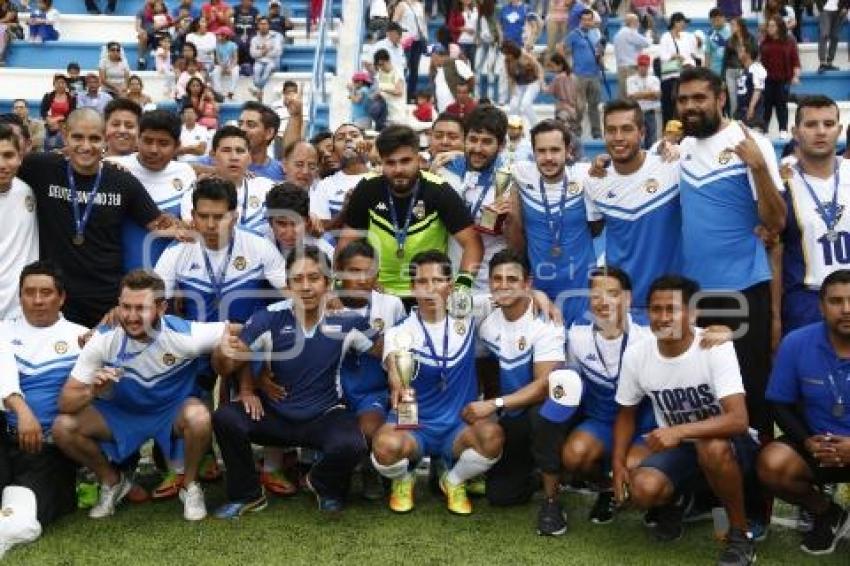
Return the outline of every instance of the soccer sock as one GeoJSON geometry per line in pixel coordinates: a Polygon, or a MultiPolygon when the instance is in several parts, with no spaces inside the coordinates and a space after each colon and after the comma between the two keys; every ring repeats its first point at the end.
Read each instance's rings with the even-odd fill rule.
{"type": "Polygon", "coordinates": [[[375,468],[382,476],[392,480],[402,479],[409,475],[409,458],[404,458],[394,464],[386,465],[381,465],[375,458],[373,453],[371,459],[372,464],[375,468]]]}
{"type": "Polygon", "coordinates": [[[37,519],[37,504],[35,495],[30,489],[20,486],[7,486],[2,492],[2,513],[0,513],[0,530],[4,542],[13,544],[31,542],[35,540],[41,535],[42,529],[37,519]]]}
{"type": "Polygon", "coordinates": [[[284,448],[274,447],[267,447],[263,447],[263,471],[267,473],[280,471],[284,452],[284,448]]]}
{"type": "Polygon", "coordinates": [[[461,454],[454,466],[447,474],[447,481],[454,485],[458,485],[474,477],[484,473],[496,463],[499,459],[498,457],[493,459],[487,458],[471,448],[467,448],[461,454]]]}

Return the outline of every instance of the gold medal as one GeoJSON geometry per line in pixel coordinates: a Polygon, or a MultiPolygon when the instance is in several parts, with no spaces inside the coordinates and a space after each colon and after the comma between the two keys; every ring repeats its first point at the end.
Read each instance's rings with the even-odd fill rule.
{"type": "Polygon", "coordinates": [[[465,335],[466,331],[467,331],[466,326],[462,321],[458,320],[454,322],[454,328],[457,334],[461,335],[461,336],[465,335]]]}
{"type": "Polygon", "coordinates": [[[81,246],[85,243],[85,239],[83,234],[77,234],[74,235],[72,239],[72,243],[76,246],[81,246]]]}

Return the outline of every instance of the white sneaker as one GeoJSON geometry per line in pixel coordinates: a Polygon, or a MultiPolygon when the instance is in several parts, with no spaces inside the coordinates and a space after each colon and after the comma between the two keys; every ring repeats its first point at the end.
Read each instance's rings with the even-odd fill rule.
{"type": "Polygon", "coordinates": [[[189,521],[199,521],[205,518],[207,514],[203,491],[199,483],[195,481],[181,489],[179,493],[179,497],[184,504],[184,518],[189,521]]]}
{"type": "Polygon", "coordinates": [[[121,474],[117,483],[110,487],[102,484],[100,488],[100,494],[98,502],[89,512],[89,517],[95,519],[104,518],[113,515],[118,505],[125,497],[132,487],[132,483],[129,478],[121,474]]]}
{"type": "Polygon", "coordinates": [[[0,541],[0,560],[2,560],[5,555],[14,545],[14,543],[6,541],[0,541]]]}

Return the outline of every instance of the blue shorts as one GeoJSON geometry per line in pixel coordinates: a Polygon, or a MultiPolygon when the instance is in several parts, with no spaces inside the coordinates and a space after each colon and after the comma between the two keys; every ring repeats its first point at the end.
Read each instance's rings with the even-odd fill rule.
{"type": "Polygon", "coordinates": [[[109,460],[114,463],[124,462],[140,448],[147,440],[152,439],[158,444],[164,454],[169,460],[178,461],[183,458],[182,440],[174,437],[173,431],[174,423],[186,399],[171,404],[156,412],[133,413],[107,400],[96,399],[93,407],[101,414],[111,433],[112,440],[99,442],[100,448],[109,460]]]}
{"type": "Polygon", "coordinates": [[[351,395],[347,395],[347,405],[350,411],[358,416],[368,412],[377,412],[386,417],[387,413],[387,409],[389,402],[388,392],[385,390],[380,392],[375,392],[357,396],[351,395]]]}
{"type": "MultiPolygon", "coordinates": [[[[698,461],[696,446],[693,442],[683,442],[682,444],[672,449],[652,454],[642,461],[639,467],[656,469],[665,475],[673,486],[676,493],[680,493],[691,488],[695,482],[703,477],[698,461]]],[[[737,460],[740,468],[742,477],[750,476],[754,470],[755,463],[759,447],[758,443],[748,435],[740,435],[730,439],[737,460]]]]}
{"type": "MultiPolygon", "coordinates": [[[[574,430],[588,434],[592,436],[603,445],[605,453],[606,460],[610,460],[613,448],[613,424],[600,420],[589,418],[580,422],[574,430]]],[[[652,429],[644,430],[637,430],[633,439],[633,443],[643,443],[643,436],[652,429]]]]}
{"type": "MultiPolygon", "coordinates": [[[[420,423],[420,428],[405,431],[414,439],[417,445],[417,459],[427,456],[434,457],[441,457],[447,466],[451,466],[455,459],[453,448],[455,441],[467,426],[465,422],[460,421],[447,425],[443,424],[436,426],[425,423],[420,423]]],[[[386,422],[393,423],[397,422],[397,413],[391,412],[386,422]]]]}

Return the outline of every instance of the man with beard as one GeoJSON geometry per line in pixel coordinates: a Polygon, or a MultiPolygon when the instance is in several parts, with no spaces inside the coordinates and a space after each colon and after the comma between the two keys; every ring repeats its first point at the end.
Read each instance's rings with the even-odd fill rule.
{"type": "Polygon", "coordinates": [[[384,129],[376,140],[376,148],[381,158],[383,166],[381,175],[363,179],[352,192],[349,203],[343,214],[344,226],[336,250],[344,249],[351,241],[365,236],[379,255],[379,281],[385,292],[402,297],[408,307],[413,305],[408,267],[409,260],[422,251],[447,249],[449,237],[453,238],[462,249],[459,272],[455,283],[469,289],[472,285],[483,254],[481,239],[464,203],[454,190],[438,176],[419,170],[419,137],[409,126],[393,125],[384,129]]]}
{"type": "Polygon", "coordinates": [[[583,183],[587,174],[587,165],[566,165],[571,142],[570,134],[562,122],[550,119],[540,122],[531,131],[531,141],[534,151],[535,163],[521,161],[513,163],[512,170],[514,185],[511,191],[511,206],[505,229],[507,244],[515,250],[526,250],[531,264],[535,288],[544,291],[563,311],[564,324],[568,327],[585,315],[588,305],[585,290],[589,270],[596,262],[592,239],[599,218],[594,212],[587,209],[583,192],[583,183]]]}
{"type": "Polygon", "coordinates": [[[605,240],[605,260],[607,265],[616,265],[628,273],[633,285],[633,313],[644,321],[647,294],[651,281],[664,273],[678,273],[681,269],[681,212],[679,200],[679,162],[668,162],[658,155],[642,150],[645,131],[644,114],[636,101],[621,99],[606,103],[603,118],[603,130],[607,151],[613,166],[606,170],[604,177],[589,176],[584,183],[588,206],[602,218],[607,228],[605,240]]]}
{"type": "Polygon", "coordinates": [[[833,100],[825,96],[818,95],[802,98],[798,103],[793,134],[797,142],[796,163],[783,169],[786,190],[784,194],[788,211],[786,226],[782,236],[783,249],[782,268],[782,330],[784,335],[795,329],[822,319],[818,295],[821,283],[828,274],[846,265],[845,251],[850,233],[850,215],[845,214],[850,198],[850,161],[836,156],[836,145],[841,132],[838,107],[833,100]]]}
{"type": "Polygon", "coordinates": [[[321,222],[323,231],[337,229],[342,226],[339,222],[339,215],[350,193],[369,171],[368,156],[370,145],[365,141],[361,130],[353,124],[346,123],[339,126],[333,134],[332,140],[334,156],[342,168],[333,174],[319,181],[310,195],[310,215],[321,222]]]}
{"type": "MultiPolygon", "coordinates": [[[[455,157],[436,172],[453,187],[463,200],[481,236],[484,248],[482,264],[474,284],[474,290],[484,293],[489,288],[487,266],[492,256],[505,247],[505,240],[499,220],[493,225],[481,225],[485,215],[501,215],[509,210],[510,203],[505,195],[496,195],[496,176],[499,169],[504,167],[505,162],[500,156],[505,143],[507,124],[507,118],[503,111],[493,106],[483,106],[474,109],[465,120],[465,155],[455,157]]],[[[459,263],[461,251],[456,244],[449,244],[449,255],[456,267],[459,263]]]]}
{"type": "Polygon", "coordinates": [[[680,187],[683,234],[683,273],[699,283],[704,292],[699,304],[700,310],[726,311],[719,316],[702,317],[698,325],[723,324],[737,331],[741,325],[747,330],[735,338],[735,345],[747,393],[746,398],[750,422],[763,435],[772,437],[773,429],[764,398],[770,368],[771,338],[771,268],[767,251],[757,232],[779,234],[785,225],[786,207],[780,192],[782,185],[773,147],[768,139],[753,134],[741,124],[722,118],[727,94],[719,77],[708,69],[697,67],[683,70],[676,100],[678,112],[687,137],[681,144],[681,170],[680,187]]]}
{"type": "Polygon", "coordinates": [[[123,98],[116,98],[106,104],[103,113],[105,122],[106,156],[122,156],[129,155],[136,151],[139,132],[139,122],[142,112],[141,107],[131,100],[123,98]]]}

